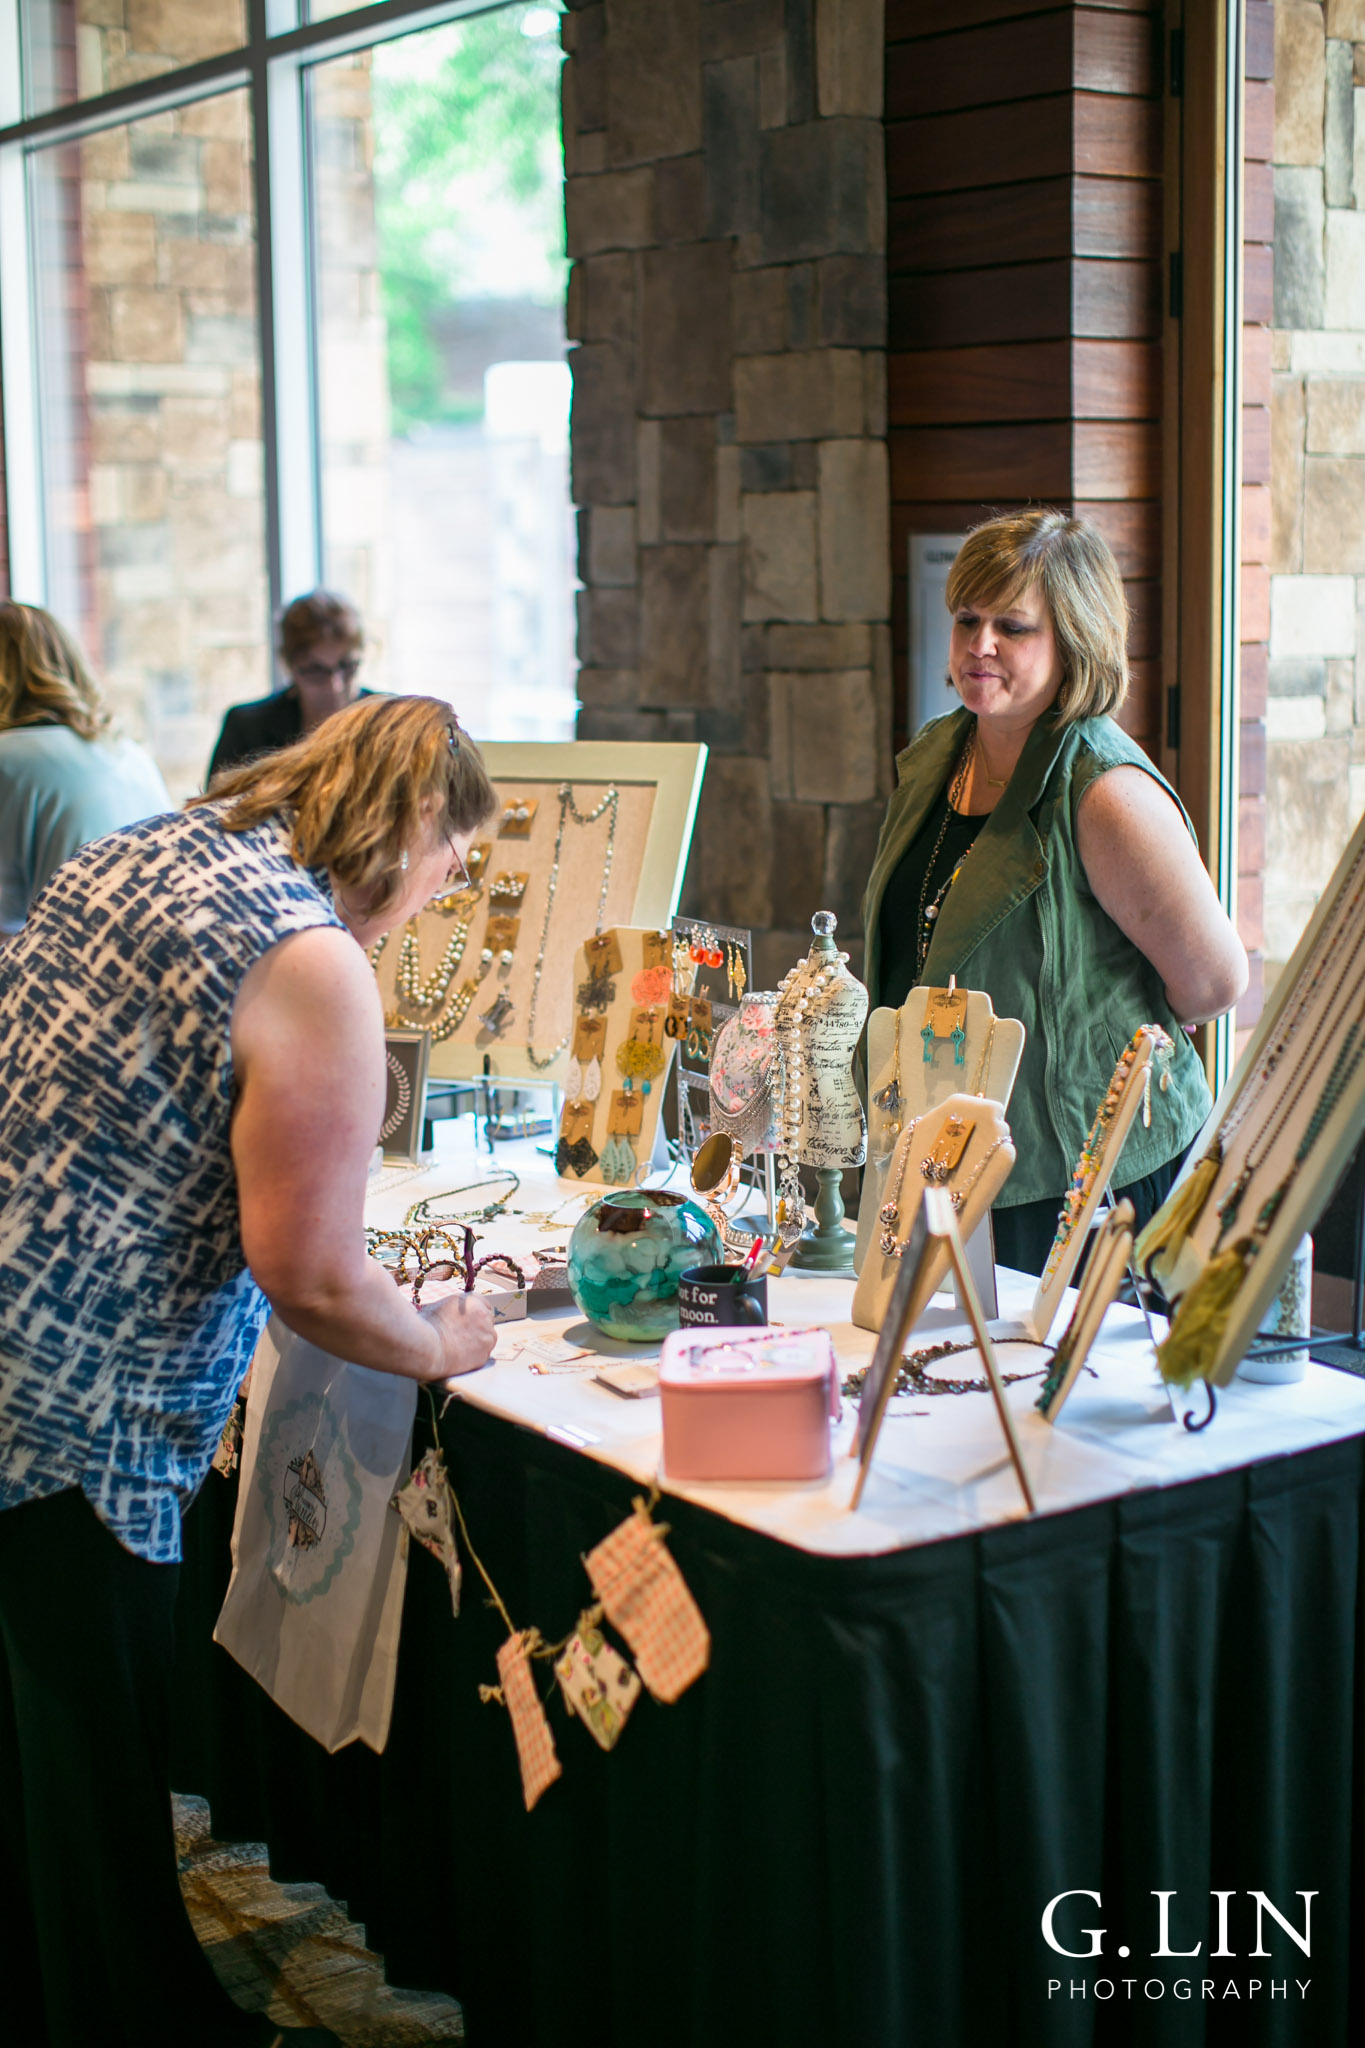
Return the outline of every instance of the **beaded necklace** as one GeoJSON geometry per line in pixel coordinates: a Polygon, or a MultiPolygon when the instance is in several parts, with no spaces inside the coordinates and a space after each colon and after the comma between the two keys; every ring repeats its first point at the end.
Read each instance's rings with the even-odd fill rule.
{"type": "MultiPolygon", "coordinates": [[[[774,1012],[774,1050],[770,1073],[777,1131],[779,1194],[788,1229],[800,1218],[792,1234],[793,1239],[804,1226],[805,1200],[799,1176],[799,1144],[804,1112],[802,1085],[809,1068],[803,1039],[808,1013],[838,977],[849,956],[843,952],[809,956],[782,979],[774,1012]]],[[[817,913],[811,922],[818,935],[827,937],[835,922],[830,913],[817,913]]],[[[791,1241],[784,1229],[783,1242],[791,1241]]]]}
{"type": "Polygon", "coordinates": [[[526,1055],[534,1069],[541,1072],[551,1066],[570,1041],[567,1033],[547,1055],[539,1055],[534,1048],[536,1012],[559,873],[561,855],[567,822],[571,817],[578,826],[588,827],[609,812],[610,818],[594,933],[600,934],[604,923],[607,898],[614,858],[614,847],[619,811],[619,794],[615,784],[610,785],[596,806],[589,813],[580,812],[574,799],[571,784],[563,782],[558,789],[559,815],[538,952],[533,971],[532,988],[528,1012],[526,1055]]]}
{"type": "Polygon", "coordinates": [[[1261,1251],[1292,1187],[1365,1056],[1365,1006],[1343,1035],[1324,1087],[1284,1177],[1259,1208],[1251,1233],[1209,1259],[1200,1276],[1181,1298],[1165,1341],[1157,1349],[1163,1377],[1184,1385],[1210,1373],[1226,1331],[1231,1312],[1249,1270],[1261,1251]]]}
{"type": "MultiPolygon", "coordinates": [[[[1127,1077],[1136,1060],[1139,1043],[1144,1032],[1155,1038],[1153,1057],[1167,1061],[1174,1049],[1172,1040],[1159,1026],[1141,1026],[1122,1054],[1086,1138],[1060,1213],[1056,1235],[1043,1273],[1044,1285],[1054,1274],[1088,1200],[1102,1165],[1110,1126],[1124,1093],[1127,1077]]],[[[1151,1062],[1144,1072],[1143,1124],[1150,1126],[1151,1062]]]]}
{"type": "MultiPolygon", "coordinates": [[[[1346,983],[1365,944],[1365,919],[1358,919],[1355,936],[1336,983],[1328,997],[1306,1052],[1306,1064],[1290,1074],[1283,1094],[1262,1135],[1258,1158],[1254,1139],[1242,1166],[1217,1208],[1219,1227],[1214,1246],[1215,1253],[1234,1224],[1253,1177],[1272,1153],[1306,1085],[1331,1043],[1332,1017],[1339,1003],[1347,1010],[1359,990],[1346,991],[1346,983]]],[[[1246,1108],[1240,1108],[1230,1128],[1219,1134],[1220,1157],[1226,1154],[1226,1142],[1245,1120],[1248,1110],[1267,1093],[1270,1081],[1307,1012],[1308,999],[1320,988],[1330,961],[1329,955],[1308,980],[1291,1022],[1273,1048],[1246,1108]]]]}
{"type": "MultiPolygon", "coordinates": [[[[1365,921],[1358,916],[1365,893],[1365,840],[1342,879],[1322,925],[1319,944],[1305,960],[1281,1013],[1276,1033],[1198,1159],[1140,1233],[1134,1247],[1134,1259],[1148,1277],[1170,1282],[1186,1243],[1212,1197],[1236,1133],[1262,1101],[1311,1010],[1314,998],[1336,963],[1355,921],[1355,934],[1335,986],[1309,1038],[1309,1074],[1330,1039],[1330,1021],[1365,936],[1365,921]]],[[[1254,1144],[1219,1204],[1218,1244],[1233,1226],[1251,1179],[1272,1147],[1262,1147],[1260,1163],[1250,1157],[1254,1144]]],[[[1289,1079],[1282,1105],[1291,1104],[1303,1088],[1304,1071],[1300,1066],[1289,1079]]]]}

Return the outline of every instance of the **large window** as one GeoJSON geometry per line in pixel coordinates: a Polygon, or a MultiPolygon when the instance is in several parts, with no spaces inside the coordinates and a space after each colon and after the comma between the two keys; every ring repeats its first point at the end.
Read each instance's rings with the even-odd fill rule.
{"type": "Polygon", "coordinates": [[[124,723],[151,743],[178,793],[198,787],[223,709],[274,686],[271,610],[320,581],[349,595],[365,617],[369,684],[447,696],[473,731],[492,737],[567,737],[573,723],[573,550],[568,478],[558,7],[526,4],[341,8],[323,0],[268,0],[265,28],[236,0],[0,0],[0,318],[12,591],[54,610],[83,637],[124,723]]]}

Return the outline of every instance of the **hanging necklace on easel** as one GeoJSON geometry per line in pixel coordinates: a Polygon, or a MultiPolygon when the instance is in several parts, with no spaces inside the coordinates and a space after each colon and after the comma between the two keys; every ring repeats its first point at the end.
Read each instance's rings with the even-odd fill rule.
{"type": "MultiPolygon", "coordinates": [[[[1264,1096],[1310,1011],[1311,1002],[1334,964],[1365,898],[1365,840],[1361,843],[1320,930],[1324,935],[1316,962],[1310,953],[1283,1009],[1276,1036],[1197,1162],[1139,1235],[1132,1251],[1136,1265],[1150,1279],[1169,1279],[1188,1238],[1205,1209],[1237,1132],[1264,1096]]],[[[1329,1043],[1327,1025],[1365,934],[1365,920],[1361,920],[1334,993],[1318,1020],[1314,1035],[1329,1043]]],[[[1232,1225],[1252,1175],[1245,1165],[1220,1205],[1220,1219],[1227,1208],[1228,1219],[1219,1232],[1220,1239],[1232,1225]]],[[[1290,1089],[1291,1096],[1302,1084],[1301,1069],[1290,1089]]]]}
{"type": "Polygon", "coordinates": [[[957,769],[949,786],[945,813],[925,870],[919,898],[917,921],[917,979],[922,973],[933,936],[934,927],[944,902],[971,849],[967,848],[930,902],[929,885],[952,818],[959,814],[975,750],[976,730],[974,724],[957,769]]]}
{"type": "Polygon", "coordinates": [[[596,935],[602,932],[613,862],[619,807],[619,794],[615,784],[611,785],[591,812],[580,813],[574,800],[571,785],[566,781],[559,786],[558,797],[560,809],[549,879],[542,930],[534,968],[528,1013],[526,1054],[533,1068],[541,1072],[551,1066],[570,1041],[568,1032],[548,1055],[540,1055],[534,1050],[535,1022],[540,984],[545,961],[552,913],[556,894],[562,848],[567,823],[570,818],[579,826],[588,827],[609,812],[610,817],[595,928],[596,935]]]}
{"type": "Polygon", "coordinates": [[[913,1119],[903,1132],[901,1140],[903,1148],[894,1186],[879,1209],[879,1219],[883,1227],[879,1236],[879,1249],[885,1257],[900,1258],[904,1248],[898,1237],[899,1219],[899,1207],[911,1145],[911,1137],[919,1119],[913,1119]]]}
{"type": "Polygon", "coordinates": [[[1356,1072],[1365,1051],[1365,1012],[1363,1008],[1344,1034],[1324,1088],[1284,1177],[1259,1208],[1251,1234],[1210,1258],[1202,1273],[1180,1300],[1167,1337],[1157,1350],[1163,1377],[1182,1386],[1209,1375],[1222,1342],[1233,1307],[1250,1268],[1258,1256],[1298,1176],[1356,1072]]]}
{"type": "MultiPolygon", "coordinates": [[[[1261,1137],[1258,1156],[1255,1141],[1249,1148],[1245,1162],[1218,1206],[1219,1227],[1213,1249],[1216,1254],[1225,1236],[1234,1227],[1247,1190],[1267,1158],[1271,1156],[1286,1125],[1318,1065],[1331,1044],[1332,1014],[1344,995],[1343,1014],[1360,993],[1359,983],[1347,994],[1344,987],[1365,942],[1365,920],[1359,920],[1356,937],[1336,985],[1328,997],[1314,1037],[1306,1049],[1306,1065],[1299,1067],[1287,1080],[1283,1096],[1261,1137]]],[[[1265,1084],[1255,1092],[1255,1101],[1264,1093],[1272,1070],[1268,1065],[1265,1084]]],[[[1245,1118],[1239,1116],[1233,1132],[1245,1118]]]]}
{"type": "Polygon", "coordinates": [[[1044,1269],[1043,1282],[1050,1280],[1085,1208],[1104,1159],[1110,1127],[1126,1092],[1128,1081],[1144,1031],[1154,1039],[1152,1056],[1143,1069],[1143,1125],[1150,1128],[1151,1116],[1150,1104],[1153,1061],[1160,1059],[1164,1067],[1159,1084],[1164,1092],[1169,1077],[1165,1067],[1174,1049],[1172,1040],[1160,1027],[1148,1024],[1135,1033],[1119,1059],[1108,1088],[1085,1139],[1071,1183],[1060,1209],[1057,1231],[1044,1269]]]}
{"type": "Polygon", "coordinates": [[[879,1151],[877,1163],[889,1159],[901,1128],[902,1097],[900,1075],[901,1010],[895,1012],[895,1036],[891,1080],[873,1096],[873,1107],[879,1112],[878,1129],[878,1142],[885,1150],[879,1151]]]}

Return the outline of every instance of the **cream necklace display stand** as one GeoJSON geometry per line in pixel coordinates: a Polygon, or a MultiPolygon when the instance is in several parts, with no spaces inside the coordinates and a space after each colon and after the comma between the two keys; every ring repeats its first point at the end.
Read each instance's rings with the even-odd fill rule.
{"type": "MultiPolygon", "coordinates": [[[[855,1288],[851,1319],[857,1327],[879,1331],[885,1323],[906,1243],[912,1232],[928,1180],[921,1169],[942,1141],[952,1118],[972,1126],[967,1142],[943,1188],[949,1199],[957,1191],[964,1196],[957,1218],[959,1238],[965,1243],[1005,1184],[1016,1156],[1002,1106],[996,1101],[957,1093],[901,1131],[886,1179],[886,1201],[895,1200],[897,1217],[883,1226],[902,1251],[896,1256],[882,1250],[880,1218],[877,1239],[869,1246],[855,1288]]],[[[946,1241],[931,1237],[907,1311],[906,1331],[912,1330],[950,1266],[946,1241]]]]}
{"type": "MultiPolygon", "coordinates": [[[[875,1245],[890,1160],[900,1129],[965,1090],[1007,1108],[1026,1040],[1025,1026],[1017,1020],[996,1017],[988,993],[956,990],[951,983],[948,991],[921,986],[911,991],[900,1011],[879,1007],[869,1018],[867,1040],[868,1098],[868,1155],[860,1199],[854,1259],[855,1272],[861,1272],[870,1247],[875,1245]],[[950,1036],[935,1036],[926,1044],[923,1036],[930,1000],[965,993],[965,1043],[955,1044],[950,1036]],[[893,1087],[899,1091],[899,1108],[890,1113],[883,1105],[893,1087]]],[[[989,1315],[996,1313],[992,1234],[978,1222],[975,1234],[965,1243],[966,1254],[989,1315]]]]}

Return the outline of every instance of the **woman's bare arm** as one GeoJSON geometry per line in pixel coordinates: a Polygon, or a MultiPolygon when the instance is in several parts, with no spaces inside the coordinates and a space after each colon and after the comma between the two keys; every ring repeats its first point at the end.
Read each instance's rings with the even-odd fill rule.
{"type": "Polygon", "coordinates": [[[1086,789],[1078,806],[1077,831],[1079,850],[1089,883],[1102,907],[1161,976],[1173,1011],[1182,1024],[1206,1022],[1230,1009],[1248,985],[1247,953],[1223,909],[1179,811],[1160,785],[1139,767],[1117,767],[1098,776],[1086,789]]]}
{"type": "Polygon", "coordinates": [[[360,948],[347,934],[328,927],[299,933],[275,945],[246,975],[233,1010],[232,1049],[238,1094],[230,1138],[240,1203],[242,1241],[250,1269],[274,1308],[295,1333],[352,1362],[427,1381],[470,1369],[489,1358],[495,1337],[491,1309],[478,1295],[451,1297],[420,1315],[363,1247],[365,1177],[378,1135],[386,1093],[382,1010],[374,977],[360,948]]]}

